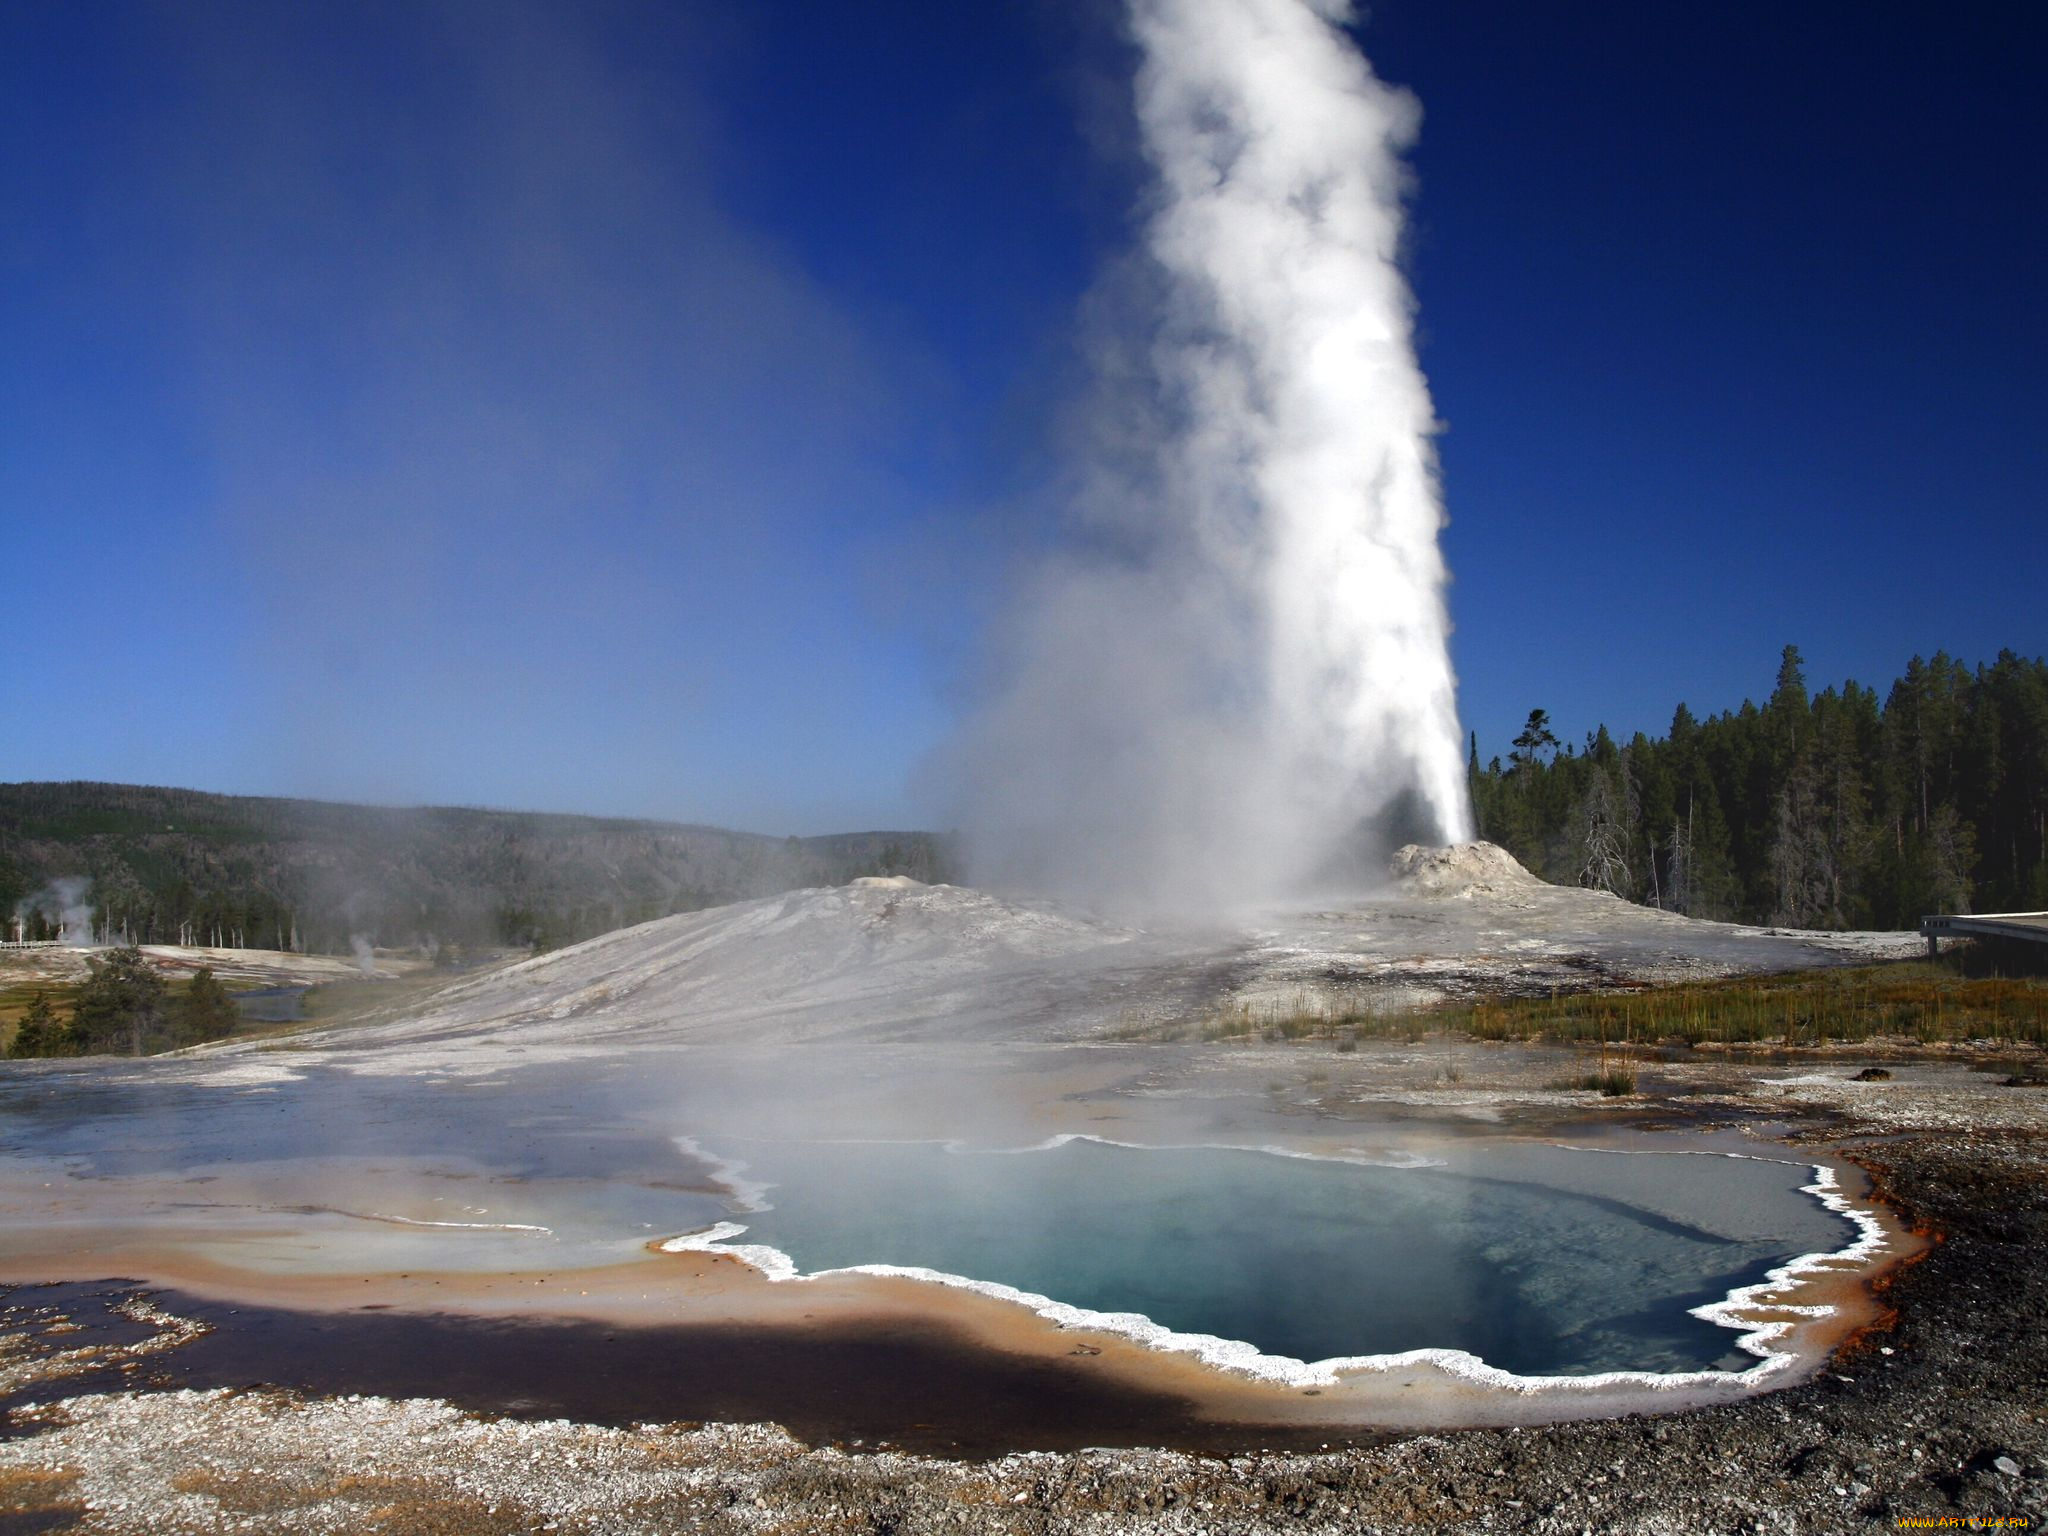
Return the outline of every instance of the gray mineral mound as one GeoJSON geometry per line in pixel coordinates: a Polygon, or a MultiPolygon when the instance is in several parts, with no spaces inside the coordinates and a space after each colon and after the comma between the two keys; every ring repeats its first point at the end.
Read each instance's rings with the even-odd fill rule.
{"type": "Polygon", "coordinates": [[[1503,848],[1484,840],[1439,847],[1412,844],[1402,847],[1390,861],[1390,870],[1402,894],[1469,897],[1536,888],[1543,884],[1503,848]]]}
{"type": "Polygon", "coordinates": [[[869,877],[841,887],[808,889],[651,921],[517,964],[441,994],[421,1023],[432,1026],[601,1020],[608,1026],[659,1026],[697,1035],[737,1028],[766,1014],[826,1013],[842,1028],[873,1027],[891,1017],[926,1015],[963,992],[999,991],[1008,978],[1085,963],[1094,953],[1127,945],[1137,934],[1084,913],[950,885],[927,885],[907,877],[869,877]]]}
{"type": "Polygon", "coordinates": [[[1387,889],[1254,914],[1241,925],[1124,927],[1073,907],[891,876],[811,889],[655,920],[454,985],[411,1017],[299,1042],[381,1053],[392,1071],[415,1059],[392,1046],[415,1041],[448,1066],[454,1040],[536,1049],[601,1050],[634,1041],[657,1047],[722,1044],[769,1048],[825,1040],[1046,1043],[1090,1039],[1205,1017],[1225,1002],[1314,1010],[1376,999],[1405,1007],[1493,993],[1528,995],[1633,981],[1668,981],[1862,961],[1918,952],[1917,935],[1796,933],[1702,921],[1634,905],[1606,893],[1545,885],[1496,845],[1478,842],[1444,848],[1406,847],[1395,857],[1387,889]]]}

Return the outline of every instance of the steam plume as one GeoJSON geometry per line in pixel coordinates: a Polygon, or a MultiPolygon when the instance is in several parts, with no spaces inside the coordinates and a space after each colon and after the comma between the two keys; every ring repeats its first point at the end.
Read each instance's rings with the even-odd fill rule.
{"type": "Polygon", "coordinates": [[[61,943],[77,947],[90,947],[93,938],[92,921],[94,909],[87,900],[91,882],[83,877],[63,877],[54,880],[40,890],[18,902],[15,907],[14,928],[17,937],[21,936],[28,917],[39,915],[59,928],[61,943]]]}
{"type": "Polygon", "coordinates": [[[1412,97],[1379,81],[1343,31],[1349,0],[1130,0],[1130,26],[1143,58],[1134,93],[1143,147],[1157,184],[1144,241],[1142,325],[1109,338],[1099,358],[1098,436],[1076,505],[1076,544],[1032,581],[1009,637],[1009,672],[966,747],[978,877],[1199,906],[1255,900],[1299,887],[1393,835],[1460,841],[1472,836],[1447,639],[1432,405],[1413,351],[1411,296],[1398,266],[1406,148],[1420,117],[1412,97]]]}

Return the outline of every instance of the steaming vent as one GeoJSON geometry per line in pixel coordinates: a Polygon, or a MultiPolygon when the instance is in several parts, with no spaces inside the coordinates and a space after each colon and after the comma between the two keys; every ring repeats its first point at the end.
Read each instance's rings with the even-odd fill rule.
{"type": "Polygon", "coordinates": [[[88,948],[94,945],[93,919],[95,910],[86,899],[90,889],[90,881],[82,877],[59,878],[16,904],[10,927],[0,938],[10,937],[13,942],[26,944],[29,919],[38,917],[59,930],[58,943],[75,948],[88,948]]]}

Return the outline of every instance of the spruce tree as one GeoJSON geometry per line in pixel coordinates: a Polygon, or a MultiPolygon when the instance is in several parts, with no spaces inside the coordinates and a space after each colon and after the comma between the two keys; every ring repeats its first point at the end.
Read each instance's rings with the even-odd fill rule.
{"type": "Polygon", "coordinates": [[[63,1054],[66,1043],[65,1035],[44,992],[38,989],[18,1023],[8,1054],[18,1059],[63,1054]]]}
{"type": "Polygon", "coordinates": [[[128,1051],[136,1056],[163,1043],[165,983],[133,945],[88,958],[89,975],[76,1000],[71,1028],[81,1050],[90,1052],[128,1051]]]}
{"type": "Polygon", "coordinates": [[[201,967],[193,976],[185,992],[178,1002],[174,1017],[174,1034],[180,1043],[203,1042],[222,1038],[231,1033],[239,1019],[239,1011],[230,993],[215,977],[210,967],[201,967]]]}
{"type": "Polygon", "coordinates": [[[1774,755],[1781,767],[1789,766],[1805,741],[1810,715],[1810,704],[1803,671],[1803,658],[1796,646],[1788,644],[1783,648],[1780,667],[1767,711],[1774,755]]]}

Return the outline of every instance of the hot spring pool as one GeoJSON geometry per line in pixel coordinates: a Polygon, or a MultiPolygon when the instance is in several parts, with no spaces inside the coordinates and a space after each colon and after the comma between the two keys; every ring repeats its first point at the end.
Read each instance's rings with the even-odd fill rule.
{"type": "Polygon", "coordinates": [[[1439,1349],[1463,1351],[1517,1375],[1736,1370],[1757,1364],[1733,1326],[1692,1315],[1796,1257],[1840,1251],[1859,1239],[1859,1228],[1812,1193],[1812,1164],[1719,1154],[1582,1150],[1552,1145],[1493,1146],[1425,1160],[1323,1159],[1250,1149],[1137,1147],[1071,1136],[1031,1150],[985,1151],[931,1143],[723,1143],[734,1220],[670,1247],[727,1247],[779,1277],[881,1265],[1007,1289],[1081,1313],[1119,1316],[1124,1331],[1151,1332],[1130,1313],[1173,1333],[1252,1345],[1262,1356],[1301,1363],[1439,1349]]]}

